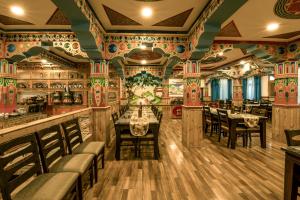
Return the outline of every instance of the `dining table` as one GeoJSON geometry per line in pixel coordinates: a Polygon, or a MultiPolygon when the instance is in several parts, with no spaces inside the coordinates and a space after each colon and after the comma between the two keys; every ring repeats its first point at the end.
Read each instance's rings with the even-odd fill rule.
{"type": "Polygon", "coordinates": [[[290,146],[286,147],[283,147],[282,150],[285,151],[285,166],[284,185],[284,200],[295,200],[297,199],[298,189],[300,177],[300,146],[290,146]]]}
{"type": "MultiPolygon", "coordinates": [[[[231,133],[232,139],[231,137],[230,147],[231,149],[235,149],[236,147],[237,136],[236,129],[239,123],[246,123],[244,122],[250,119],[258,119],[257,124],[258,127],[259,125],[260,144],[262,148],[266,148],[266,122],[268,118],[267,117],[255,115],[247,113],[231,113],[231,110],[227,110],[228,114],[229,132],[231,133]]],[[[218,113],[216,108],[210,108],[211,112],[211,114],[215,116],[216,118],[218,115],[218,113]]]]}
{"type": "MultiPolygon", "coordinates": [[[[132,131],[130,126],[131,120],[135,117],[136,117],[138,111],[138,107],[131,107],[115,122],[116,128],[116,151],[115,156],[116,160],[120,160],[120,143],[121,135],[123,131],[127,131],[127,133],[132,131]]],[[[142,110],[142,118],[145,119],[145,117],[148,121],[148,129],[147,134],[150,133],[154,134],[154,158],[157,160],[159,156],[158,143],[159,122],[155,115],[149,107],[143,107],[142,110]]],[[[139,137],[140,136],[135,135],[131,135],[135,137],[138,141],[139,137]]]]}

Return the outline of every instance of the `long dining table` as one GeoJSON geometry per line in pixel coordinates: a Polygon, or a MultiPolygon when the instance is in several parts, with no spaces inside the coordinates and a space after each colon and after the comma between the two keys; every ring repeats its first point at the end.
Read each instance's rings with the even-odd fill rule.
{"type": "MultiPolygon", "coordinates": [[[[228,116],[229,130],[232,135],[232,138],[230,144],[231,149],[235,149],[236,148],[236,144],[237,138],[236,128],[239,123],[244,123],[246,117],[247,118],[258,117],[259,119],[258,126],[259,124],[260,130],[260,143],[262,148],[266,148],[266,122],[268,118],[263,116],[261,116],[245,113],[239,113],[231,114],[233,113],[228,113],[228,116]]],[[[213,108],[212,110],[211,108],[211,113],[217,117],[218,115],[217,109],[213,108]]]]}
{"type": "MultiPolygon", "coordinates": [[[[134,112],[137,112],[138,108],[136,107],[131,107],[115,122],[116,128],[116,149],[115,156],[116,160],[120,160],[120,149],[121,143],[120,141],[122,132],[125,131],[130,132],[130,119],[134,112]]],[[[144,107],[142,113],[144,115],[146,115],[149,121],[149,128],[148,132],[150,132],[154,134],[154,159],[158,159],[159,156],[158,143],[159,122],[154,114],[149,107],[144,107]]]]}

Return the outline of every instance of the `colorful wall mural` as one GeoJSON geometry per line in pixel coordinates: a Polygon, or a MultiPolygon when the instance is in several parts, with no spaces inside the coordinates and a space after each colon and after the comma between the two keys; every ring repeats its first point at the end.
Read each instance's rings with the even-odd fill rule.
{"type": "Polygon", "coordinates": [[[142,72],[130,77],[126,78],[126,80],[125,87],[126,87],[129,99],[129,103],[133,105],[139,105],[141,102],[143,105],[152,104],[158,104],[161,102],[162,96],[162,79],[144,71],[142,71],[142,72]]]}
{"type": "Polygon", "coordinates": [[[169,79],[169,96],[172,97],[183,97],[184,89],[184,83],[183,79],[169,79]]]}

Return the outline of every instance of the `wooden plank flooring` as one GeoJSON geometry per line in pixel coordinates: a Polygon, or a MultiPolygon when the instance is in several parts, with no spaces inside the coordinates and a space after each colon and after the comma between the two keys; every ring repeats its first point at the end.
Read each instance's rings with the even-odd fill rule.
{"type": "MultiPolygon", "coordinates": [[[[217,137],[210,138],[206,137],[203,142],[202,147],[189,150],[182,146],[181,139],[181,120],[173,120],[168,118],[163,120],[161,128],[160,143],[160,149],[161,157],[159,161],[153,160],[152,149],[145,149],[141,159],[134,158],[134,154],[131,149],[126,149],[121,152],[121,161],[114,160],[114,147],[110,148],[107,152],[106,164],[105,169],[99,171],[99,182],[87,193],[87,199],[112,199],[116,200],[120,199],[124,200],[128,199],[133,200],[151,199],[155,200],[164,199],[231,199],[283,199],[284,155],[280,149],[284,144],[273,141],[268,136],[267,143],[267,149],[260,148],[258,138],[254,138],[252,147],[243,148],[241,138],[239,139],[237,149],[233,150],[226,148],[227,138],[224,138],[221,143],[217,143],[217,137]]],[[[267,134],[271,137],[271,125],[268,124],[267,134]]]]}

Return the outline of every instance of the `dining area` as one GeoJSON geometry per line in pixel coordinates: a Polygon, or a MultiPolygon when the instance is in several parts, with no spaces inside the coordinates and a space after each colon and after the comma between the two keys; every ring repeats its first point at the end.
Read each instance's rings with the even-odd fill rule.
{"type": "Polygon", "coordinates": [[[158,160],[160,155],[159,152],[159,133],[160,125],[162,121],[163,113],[155,106],[132,106],[126,105],[119,108],[119,113],[112,113],[112,118],[115,130],[116,135],[115,142],[115,159],[120,161],[121,155],[121,147],[128,146],[133,146],[135,158],[143,159],[141,157],[142,146],[151,146],[153,150],[153,159],[158,160]]]}

